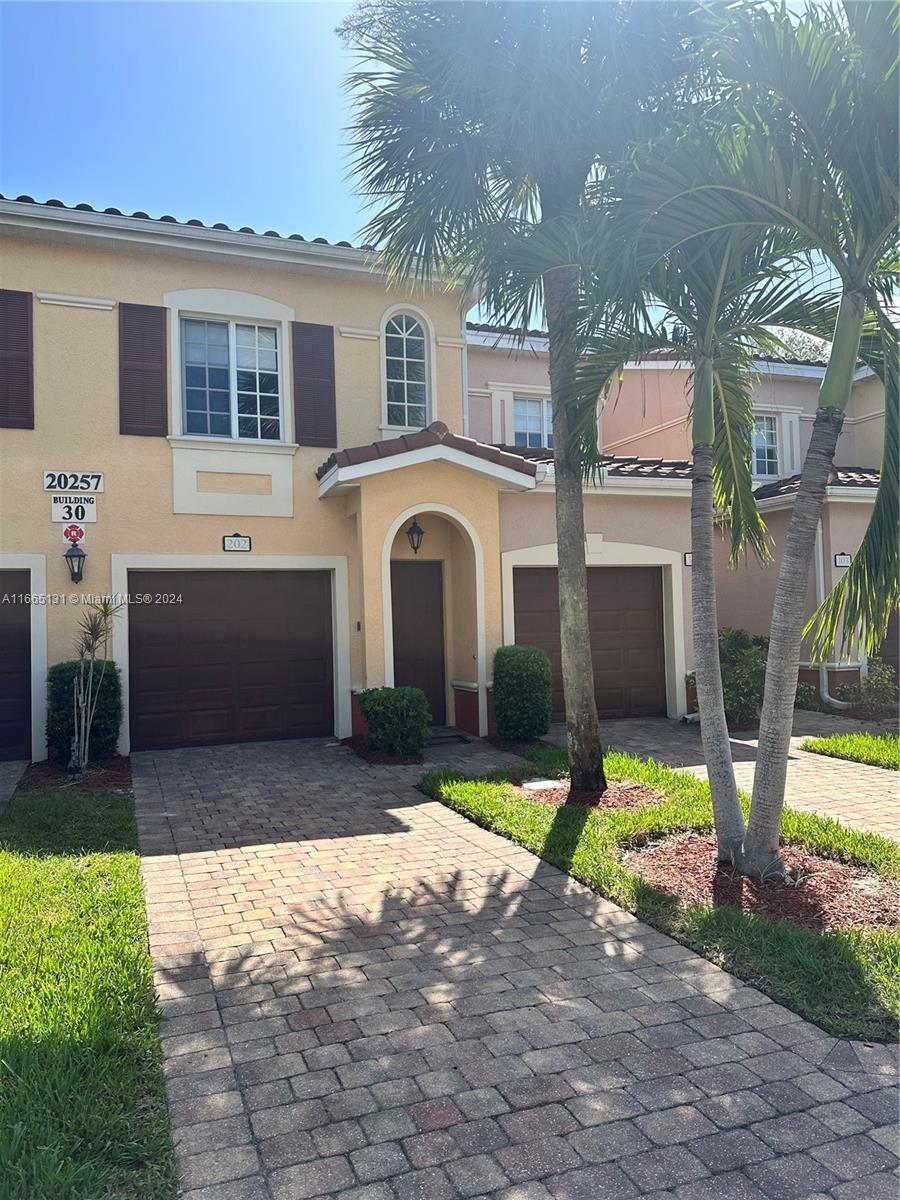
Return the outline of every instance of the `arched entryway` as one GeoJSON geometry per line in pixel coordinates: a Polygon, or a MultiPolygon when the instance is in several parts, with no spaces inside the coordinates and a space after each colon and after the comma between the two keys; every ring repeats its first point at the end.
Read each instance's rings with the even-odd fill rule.
{"type": "Polygon", "coordinates": [[[384,623],[385,679],[387,686],[417,686],[426,693],[435,725],[449,724],[483,736],[487,731],[483,556],[480,538],[471,523],[459,512],[441,503],[424,503],[402,510],[390,525],[383,546],[382,576],[384,623]],[[415,517],[423,532],[418,552],[414,551],[406,532],[415,517]]]}

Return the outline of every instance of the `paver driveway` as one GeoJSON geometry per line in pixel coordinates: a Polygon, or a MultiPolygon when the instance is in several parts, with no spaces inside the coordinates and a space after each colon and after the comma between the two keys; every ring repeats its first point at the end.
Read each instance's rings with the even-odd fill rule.
{"type": "MultiPolygon", "coordinates": [[[[298,1200],[308,1197],[372,1200],[490,1196],[513,1200],[625,1200],[643,1195],[691,1200],[786,1200],[814,1196],[895,1200],[893,1050],[837,1041],[514,846],[425,798],[412,787],[421,768],[369,768],[345,748],[295,742],[134,755],[135,782],[169,1096],[183,1190],[190,1200],[298,1200]]],[[[497,756],[490,748],[444,749],[441,760],[466,759],[476,771],[497,756]]]]}

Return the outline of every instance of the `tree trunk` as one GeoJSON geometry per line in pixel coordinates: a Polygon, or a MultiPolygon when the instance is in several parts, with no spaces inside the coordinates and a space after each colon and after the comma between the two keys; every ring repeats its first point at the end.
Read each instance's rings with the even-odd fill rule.
{"type": "MultiPolygon", "coordinates": [[[[744,823],[734,776],[730,740],[725,715],[719,654],[714,555],[714,511],[712,465],[713,450],[711,444],[695,445],[693,449],[693,466],[691,516],[692,550],[692,613],[696,686],[701,723],[700,729],[711,794],[719,861],[733,863],[739,862],[744,835],[744,823]]],[[[695,421],[701,370],[698,363],[694,391],[695,421]]]]}
{"type": "Polygon", "coordinates": [[[841,300],[829,361],[819,396],[819,406],[796,497],[778,576],[774,603],[752,801],[742,865],[745,872],[758,877],[785,873],[778,846],[803,631],[806,620],[806,597],[817,531],[836,448],[850,394],[865,311],[865,293],[845,292],[841,300]]]}
{"type": "Polygon", "coordinates": [[[583,500],[583,475],[579,452],[571,443],[567,403],[573,395],[577,362],[576,340],[578,291],[577,266],[563,266],[547,272],[543,277],[546,320],[549,338],[549,372],[553,423],[561,658],[571,792],[603,792],[607,785],[603,767],[601,736],[595,698],[588,615],[583,500]]]}

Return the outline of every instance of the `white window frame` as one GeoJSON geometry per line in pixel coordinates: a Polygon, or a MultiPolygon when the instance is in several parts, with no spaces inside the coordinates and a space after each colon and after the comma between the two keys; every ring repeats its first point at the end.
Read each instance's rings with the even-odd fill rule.
{"type": "Polygon", "coordinates": [[[256,319],[223,317],[197,313],[181,312],[179,322],[179,350],[182,364],[181,377],[181,398],[182,428],[186,427],[186,395],[187,387],[185,376],[186,368],[193,365],[185,361],[183,350],[183,322],[193,320],[227,325],[229,391],[230,405],[229,410],[231,431],[229,435],[208,433],[194,434],[186,432],[184,436],[201,438],[223,442],[232,441],[249,444],[278,445],[284,443],[284,418],[283,387],[284,381],[282,332],[277,324],[256,319]],[[254,329],[263,328],[274,330],[276,337],[276,352],[278,383],[279,420],[279,437],[275,439],[241,437],[238,432],[239,423],[237,377],[237,358],[236,327],[240,325],[251,325],[254,329]]]}
{"type": "MultiPolygon", "coordinates": [[[[179,290],[164,294],[163,303],[169,312],[169,356],[170,438],[177,438],[179,442],[219,448],[234,446],[250,450],[294,446],[292,379],[290,366],[291,340],[291,323],[295,318],[295,310],[289,306],[257,294],[212,288],[179,290]],[[181,339],[182,318],[267,326],[276,328],[278,344],[279,402],[280,436],[278,440],[241,438],[236,435],[236,388],[232,392],[232,426],[235,431],[231,436],[186,433],[185,425],[184,366],[181,339]]],[[[236,368],[236,358],[230,341],[230,372],[236,368]]],[[[233,376],[230,381],[232,389],[237,379],[233,376]]]]}
{"type": "Polygon", "coordinates": [[[759,472],[757,468],[756,453],[755,447],[751,444],[751,474],[754,479],[763,480],[772,480],[782,477],[782,436],[781,424],[778,414],[774,412],[753,412],[753,431],[755,435],[757,422],[763,421],[770,422],[774,436],[775,466],[774,472],[759,472]]]}
{"type": "Polygon", "coordinates": [[[432,321],[424,311],[412,304],[398,304],[390,307],[382,315],[379,330],[379,344],[381,387],[381,419],[380,430],[389,434],[400,435],[419,431],[423,427],[393,425],[388,423],[387,404],[388,400],[386,340],[388,323],[396,317],[406,315],[418,322],[423,330],[425,347],[425,428],[435,419],[436,404],[435,343],[435,333],[432,321]]]}
{"type": "MultiPolygon", "coordinates": [[[[514,391],[512,401],[511,446],[518,447],[516,440],[515,406],[517,401],[528,403],[541,403],[541,442],[540,447],[529,447],[527,442],[520,448],[525,449],[533,449],[537,448],[552,449],[552,443],[547,440],[552,437],[552,407],[550,397],[545,395],[523,394],[514,391]]],[[[527,439],[528,434],[526,429],[525,435],[527,439]]]]}

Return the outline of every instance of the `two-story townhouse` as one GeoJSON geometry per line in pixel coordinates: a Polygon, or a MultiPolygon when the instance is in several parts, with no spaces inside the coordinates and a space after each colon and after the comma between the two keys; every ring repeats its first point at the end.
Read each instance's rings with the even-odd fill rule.
{"type": "MultiPolygon", "coordinates": [[[[725,536],[718,542],[719,624],[745,628],[756,634],[768,634],[779,565],[803,459],[809,443],[824,365],[760,361],[752,396],[755,423],[751,461],[758,501],[772,539],[772,561],[764,566],[751,558],[732,568],[725,536]]],[[[879,379],[864,366],[856,371],[852,395],[836,455],[836,469],[828,489],[806,607],[809,614],[840,578],[858,548],[869,520],[877,488],[884,437],[884,391],[879,379]]],[[[536,330],[522,348],[494,328],[469,325],[469,426],[474,436],[515,449],[552,445],[546,337],[536,330]]],[[[691,452],[688,393],[691,364],[664,356],[626,367],[598,414],[599,445],[619,472],[628,456],[636,456],[635,471],[648,472],[650,459],[659,459],[661,471],[688,462],[691,452]]],[[[802,677],[832,691],[839,683],[856,680],[866,665],[864,653],[857,650],[847,659],[826,664],[803,663],[802,677]]],[[[688,513],[689,484],[685,482],[682,503],[671,513],[669,529],[689,546],[688,513]]],[[[667,535],[654,523],[652,537],[644,530],[643,539],[657,541],[667,535]]],[[[587,490],[586,515],[592,510],[592,494],[603,488],[587,490]]],[[[896,640],[896,617],[891,634],[896,640]]]]}
{"type": "MultiPolygon", "coordinates": [[[[486,390],[491,415],[517,403],[517,365],[503,396],[476,384],[477,363],[460,316],[466,299],[443,288],[410,294],[390,285],[367,248],[92,208],[20,199],[0,202],[4,246],[0,319],[0,638],[0,755],[43,757],[46,665],[71,657],[84,599],[106,593],[125,600],[115,618],[112,653],[122,673],[125,709],[121,750],[289,737],[351,734],[355,721],[354,690],[381,684],[414,684],[426,690],[434,720],[483,735],[489,726],[492,651],[513,640],[544,643],[555,661],[555,712],[561,713],[552,468],[544,430],[519,445],[478,411],[486,390]],[[86,556],[80,583],[71,581],[66,539],[75,533],[86,556]]],[[[687,465],[621,458],[586,500],[593,654],[602,714],[683,714],[690,652],[687,465]]],[[[530,402],[547,391],[540,380],[524,396],[530,402]]]]}

